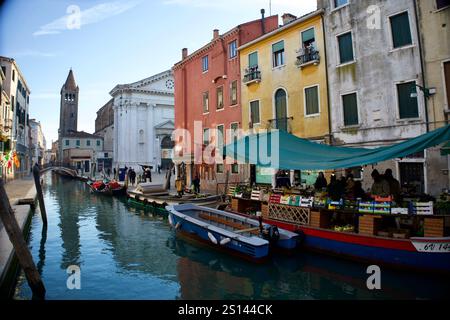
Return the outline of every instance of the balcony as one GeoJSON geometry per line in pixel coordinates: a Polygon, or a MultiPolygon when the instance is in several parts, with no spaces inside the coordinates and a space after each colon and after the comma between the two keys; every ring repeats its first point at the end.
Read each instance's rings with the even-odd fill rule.
{"type": "Polygon", "coordinates": [[[12,119],[5,119],[4,124],[4,130],[7,132],[12,129],[12,119]]]}
{"type": "Polygon", "coordinates": [[[272,119],[268,121],[269,123],[269,129],[274,130],[278,130],[290,133],[292,133],[292,129],[291,122],[292,122],[294,118],[292,117],[288,117],[290,118],[282,118],[272,119]]]}
{"type": "Polygon", "coordinates": [[[245,71],[243,82],[247,85],[249,85],[252,83],[259,83],[261,80],[261,73],[259,70],[258,66],[254,66],[256,67],[248,67],[245,71]]]}
{"type": "Polygon", "coordinates": [[[309,47],[307,48],[303,48],[296,52],[298,53],[297,57],[297,61],[296,63],[298,67],[303,68],[312,64],[317,66],[320,62],[320,58],[319,51],[313,47],[309,47]]]}

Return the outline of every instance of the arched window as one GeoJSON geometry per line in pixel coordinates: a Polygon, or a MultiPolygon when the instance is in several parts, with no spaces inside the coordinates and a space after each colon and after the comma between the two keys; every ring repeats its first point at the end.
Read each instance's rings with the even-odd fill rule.
{"type": "Polygon", "coordinates": [[[287,110],[287,95],[285,90],[283,89],[278,89],[275,94],[275,103],[276,129],[278,129],[283,131],[287,131],[288,127],[287,110]]]}
{"type": "Polygon", "coordinates": [[[140,144],[144,144],[145,143],[145,139],[144,134],[145,134],[143,129],[142,128],[139,132],[139,142],[140,144]]]}

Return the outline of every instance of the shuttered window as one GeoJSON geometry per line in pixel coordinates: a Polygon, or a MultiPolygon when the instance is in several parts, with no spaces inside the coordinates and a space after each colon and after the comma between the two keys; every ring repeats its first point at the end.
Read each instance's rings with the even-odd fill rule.
{"type": "Polygon", "coordinates": [[[348,0],[334,0],[334,7],[337,8],[344,5],[348,3],[348,0]]]}
{"type": "Polygon", "coordinates": [[[412,39],[409,21],[408,11],[400,14],[390,17],[391,28],[393,41],[393,48],[397,48],[413,44],[412,43],[412,39]]]}
{"type": "Polygon", "coordinates": [[[353,47],[352,40],[352,36],[351,32],[338,36],[338,42],[339,48],[340,62],[341,64],[355,60],[354,59],[353,47]]]}
{"type": "Polygon", "coordinates": [[[256,52],[249,54],[248,59],[249,57],[249,67],[254,67],[258,66],[258,53],[256,52]]]}
{"type": "Polygon", "coordinates": [[[305,107],[306,115],[314,115],[319,113],[319,103],[318,90],[318,86],[314,86],[316,87],[305,88],[305,107]]]}
{"type": "Polygon", "coordinates": [[[251,120],[252,124],[259,124],[260,122],[260,114],[259,105],[259,101],[252,101],[250,104],[251,120]]]}
{"type": "Polygon", "coordinates": [[[223,88],[222,86],[217,88],[217,102],[216,109],[219,110],[223,109],[224,108],[223,97],[223,88]]]}
{"type": "Polygon", "coordinates": [[[208,71],[209,67],[209,61],[208,56],[204,56],[202,59],[202,71],[204,72],[208,71]]]}
{"type": "Polygon", "coordinates": [[[399,114],[401,119],[412,118],[418,118],[419,115],[418,110],[418,103],[416,86],[416,82],[407,82],[409,83],[398,84],[397,87],[398,96],[399,114]]]}
{"type": "Polygon", "coordinates": [[[273,56],[273,67],[276,67],[284,65],[284,41],[280,41],[272,46],[273,56]]]}
{"type": "Polygon", "coordinates": [[[235,81],[232,82],[230,86],[230,105],[236,105],[238,103],[237,94],[237,87],[238,83],[236,79],[235,81]]]}
{"type": "Polygon", "coordinates": [[[208,92],[204,92],[202,96],[203,112],[204,113],[210,112],[209,111],[209,92],[207,91],[208,92]]]}
{"type": "Polygon", "coordinates": [[[357,125],[359,122],[358,115],[357,96],[356,92],[351,94],[343,95],[342,98],[343,106],[344,122],[344,126],[345,126],[357,125]]]}

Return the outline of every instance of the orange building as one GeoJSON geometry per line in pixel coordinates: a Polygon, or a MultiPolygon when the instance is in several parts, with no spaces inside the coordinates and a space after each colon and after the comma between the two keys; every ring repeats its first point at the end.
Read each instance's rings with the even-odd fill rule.
{"type": "Polygon", "coordinates": [[[173,66],[175,82],[175,129],[186,129],[190,137],[185,136],[176,140],[175,154],[174,158],[178,171],[183,166],[188,186],[197,173],[201,180],[202,189],[215,190],[218,183],[225,182],[226,171],[230,172],[230,182],[241,182],[248,178],[249,173],[245,166],[236,164],[206,163],[196,158],[193,154],[202,154],[202,150],[211,143],[215,143],[217,132],[222,132],[224,138],[222,142],[217,141],[219,146],[227,141],[226,134],[242,128],[242,112],[240,102],[241,75],[238,48],[268,32],[275,30],[278,26],[278,15],[265,17],[262,10],[262,18],[257,20],[242,24],[221,35],[217,29],[213,31],[213,39],[203,47],[189,55],[186,48],[182,50],[182,60],[173,66]],[[182,143],[191,146],[187,149],[180,150],[182,143]],[[195,122],[197,129],[193,130],[195,122]]]}

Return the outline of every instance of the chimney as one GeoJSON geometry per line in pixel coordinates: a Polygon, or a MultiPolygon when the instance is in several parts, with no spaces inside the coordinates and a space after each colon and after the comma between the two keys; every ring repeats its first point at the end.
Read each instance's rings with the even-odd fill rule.
{"type": "Polygon", "coordinates": [[[283,25],[286,25],[293,21],[297,19],[297,17],[289,13],[285,13],[282,17],[283,23],[283,25]]]}
{"type": "Polygon", "coordinates": [[[188,50],[187,48],[183,48],[182,51],[182,60],[186,59],[188,55],[188,50]]]}
{"type": "Polygon", "coordinates": [[[263,9],[261,9],[261,16],[262,16],[261,20],[262,34],[265,34],[265,10],[263,9]]]}
{"type": "Polygon", "coordinates": [[[218,29],[214,29],[213,32],[213,38],[214,40],[218,38],[219,36],[219,30],[218,29]]]}

